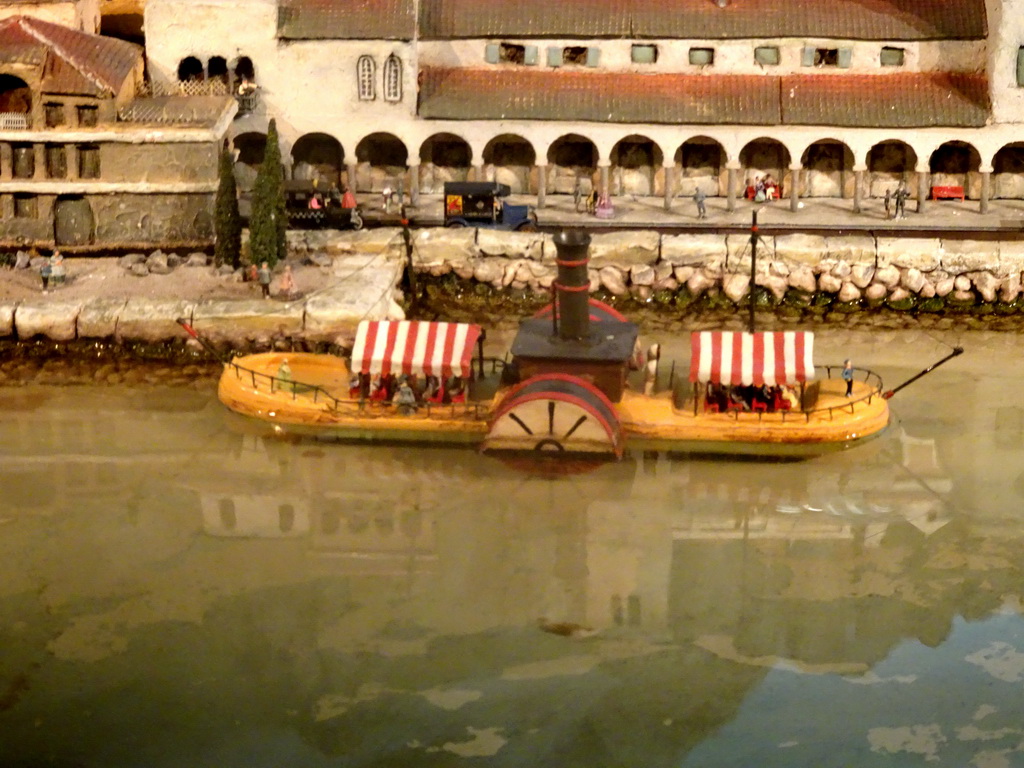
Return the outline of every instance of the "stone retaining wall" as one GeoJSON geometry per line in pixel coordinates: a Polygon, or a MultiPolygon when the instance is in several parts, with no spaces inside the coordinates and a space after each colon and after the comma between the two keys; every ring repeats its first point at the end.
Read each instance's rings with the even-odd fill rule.
{"type": "MultiPolygon", "coordinates": [[[[780,302],[791,290],[810,297],[826,296],[844,304],[884,305],[907,310],[929,299],[947,299],[960,305],[982,303],[1012,305],[1021,300],[1024,268],[1024,242],[961,240],[919,237],[830,236],[797,234],[760,237],[755,282],[780,302]]],[[[686,293],[691,298],[719,292],[738,304],[748,295],[751,254],[749,235],[664,235],[643,231],[593,234],[590,271],[591,290],[646,301],[657,292],[686,293]]],[[[414,257],[418,270],[437,277],[452,273],[463,279],[489,284],[494,289],[519,288],[547,294],[555,275],[555,249],[550,235],[464,230],[427,230],[416,233],[414,257]]]]}
{"type": "MultiPolygon", "coordinates": [[[[399,282],[406,258],[400,229],[378,229],[359,232],[290,232],[292,258],[330,259],[338,284],[300,302],[151,300],[102,298],[78,302],[55,299],[0,303],[0,337],[30,338],[39,335],[58,341],[91,338],[152,342],[183,338],[174,318],[185,317],[208,339],[238,348],[282,338],[345,343],[361,318],[401,318],[399,282]]],[[[862,234],[836,237],[798,234],[760,238],[755,284],[777,304],[796,297],[803,305],[839,304],[847,311],[883,306],[898,310],[939,311],[943,308],[998,307],[1007,315],[1023,307],[1024,242],[875,237],[862,234]]],[[[749,235],[663,235],[648,231],[593,234],[589,275],[592,291],[618,297],[683,306],[697,298],[708,295],[740,305],[748,297],[751,254],[749,235]]],[[[469,228],[415,230],[412,258],[418,273],[439,278],[451,275],[468,284],[547,295],[556,276],[554,244],[549,234],[499,232],[469,228]]]]}

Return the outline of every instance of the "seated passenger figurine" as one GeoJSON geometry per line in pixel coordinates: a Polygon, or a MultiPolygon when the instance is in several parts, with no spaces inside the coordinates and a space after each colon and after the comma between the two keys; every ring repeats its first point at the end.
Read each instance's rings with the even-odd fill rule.
{"type": "Polygon", "coordinates": [[[407,380],[403,379],[396,393],[393,401],[396,406],[399,413],[406,415],[414,413],[418,406],[415,394],[407,380]]]}

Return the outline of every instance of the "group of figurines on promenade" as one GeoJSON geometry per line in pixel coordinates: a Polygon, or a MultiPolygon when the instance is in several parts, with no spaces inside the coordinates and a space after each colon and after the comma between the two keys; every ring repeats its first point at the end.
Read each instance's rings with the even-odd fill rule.
{"type": "Polygon", "coordinates": [[[461,403],[466,402],[466,381],[460,377],[441,378],[430,374],[422,378],[414,375],[397,376],[393,374],[373,375],[366,373],[353,373],[349,382],[349,397],[354,400],[394,405],[399,413],[407,415],[413,413],[421,406],[461,403]]]}

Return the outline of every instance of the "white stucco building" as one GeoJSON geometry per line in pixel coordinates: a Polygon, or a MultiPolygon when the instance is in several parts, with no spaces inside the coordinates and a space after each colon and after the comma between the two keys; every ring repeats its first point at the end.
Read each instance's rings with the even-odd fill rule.
{"type": "Polygon", "coordinates": [[[246,101],[231,131],[241,166],[253,166],[260,156],[268,120],[276,117],[289,172],[298,177],[314,173],[367,192],[399,179],[414,194],[440,192],[444,179],[496,179],[536,197],[571,193],[578,182],[617,193],[671,198],[697,188],[733,203],[754,176],[772,174],[794,207],[802,196],[849,198],[854,208],[905,181],[915,196],[927,197],[936,186],[978,201],[983,211],[991,198],[1024,199],[1024,144],[1018,135],[1024,112],[1024,0],[836,0],[825,4],[794,0],[584,0],[493,2],[474,0],[377,0],[355,3],[325,3],[312,0],[147,0],[146,43],[150,77],[162,83],[208,80],[234,87],[243,78],[257,82],[256,96],[246,101]]]}

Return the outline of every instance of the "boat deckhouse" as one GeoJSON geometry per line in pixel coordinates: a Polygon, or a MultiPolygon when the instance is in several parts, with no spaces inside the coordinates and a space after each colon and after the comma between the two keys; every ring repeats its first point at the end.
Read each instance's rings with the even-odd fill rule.
{"type": "Polygon", "coordinates": [[[802,197],[841,198],[856,211],[864,198],[883,196],[903,181],[922,204],[936,186],[978,202],[981,211],[995,198],[1024,199],[1024,146],[1017,131],[1024,118],[1024,0],[713,0],[522,0],[512,3],[453,0],[380,0],[340,3],[317,0],[148,0],[145,11],[150,75],[165,83],[215,79],[232,84],[255,82],[231,130],[243,181],[254,176],[269,118],[277,118],[288,172],[297,179],[318,176],[367,192],[399,184],[413,196],[439,193],[447,180],[496,180],[544,205],[549,195],[571,194],[576,187],[670,200],[700,189],[733,205],[753,177],[772,174],[794,208],[802,197]]]}

